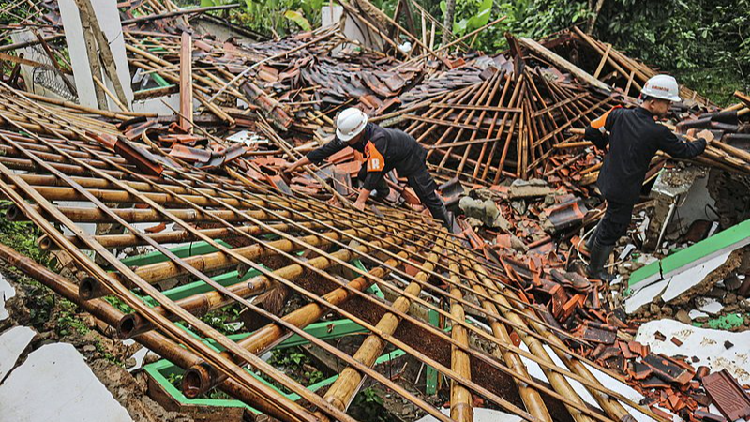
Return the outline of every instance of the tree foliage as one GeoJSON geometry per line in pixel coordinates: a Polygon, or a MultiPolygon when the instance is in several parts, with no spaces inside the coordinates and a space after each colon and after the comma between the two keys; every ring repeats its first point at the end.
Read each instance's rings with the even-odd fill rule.
{"type": "MultiPolygon", "coordinates": [[[[645,2],[637,0],[606,0],[594,27],[594,35],[629,55],[676,76],[684,83],[720,103],[728,103],[734,90],[750,90],[750,0],[664,0],[660,2],[645,2]]],[[[507,48],[503,34],[507,31],[519,36],[538,38],[550,35],[576,24],[586,24],[593,14],[591,0],[494,0],[488,19],[506,16],[504,21],[479,35],[474,42],[474,47],[489,52],[507,48]]],[[[484,0],[457,0],[454,32],[460,36],[480,26],[475,24],[476,17],[486,12],[484,0]]]]}

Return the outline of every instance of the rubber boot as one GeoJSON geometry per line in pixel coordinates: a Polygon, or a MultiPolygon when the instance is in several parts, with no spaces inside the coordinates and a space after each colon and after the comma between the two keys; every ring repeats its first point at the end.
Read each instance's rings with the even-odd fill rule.
{"type": "Polygon", "coordinates": [[[607,282],[612,281],[615,277],[604,270],[604,266],[608,260],[610,253],[614,250],[614,245],[610,246],[603,246],[595,241],[590,252],[590,263],[586,268],[586,272],[589,278],[594,279],[599,279],[607,282]]]}
{"type": "Polygon", "coordinates": [[[371,192],[370,197],[374,200],[378,202],[384,203],[386,199],[390,192],[390,189],[387,184],[385,178],[382,178],[376,187],[374,191],[371,192]]]}
{"type": "Polygon", "coordinates": [[[370,197],[374,200],[378,202],[385,202],[386,199],[390,193],[390,188],[386,187],[378,187],[371,193],[370,197]]]}
{"type": "Polygon", "coordinates": [[[599,225],[597,224],[593,230],[590,236],[586,241],[585,243],[585,247],[587,251],[591,251],[592,250],[594,246],[594,242],[596,238],[597,232],[599,225]]]}
{"type": "Polygon", "coordinates": [[[454,214],[451,212],[446,210],[442,221],[444,226],[448,231],[450,233],[457,234],[455,233],[460,232],[460,230],[457,231],[457,228],[454,214]]]}
{"type": "Polygon", "coordinates": [[[578,252],[584,256],[590,257],[590,253],[593,248],[595,239],[596,239],[597,230],[599,226],[597,224],[590,235],[582,245],[579,242],[578,248],[578,252]]]}
{"type": "Polygon", "coordinates": [[[449,211],[447,209],[445,205],[441,203],[440,207],[430,209],[430,213],[434,219],[442,221],[444,226],[448,231],[448,232],[452,232],[455,218],[453,214],[449,211]]]}

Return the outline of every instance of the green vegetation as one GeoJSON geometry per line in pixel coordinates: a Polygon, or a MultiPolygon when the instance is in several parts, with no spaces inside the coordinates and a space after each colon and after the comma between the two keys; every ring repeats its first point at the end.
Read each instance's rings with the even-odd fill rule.
{"type": "Polygon", "coordinates": [[[200,0],[200,6],[209,7],[239,3],[245,3],[241,7],[219,13],[225,17],[256,32],[270,36],[284,37],[300,30],[308,30],[321,25],[321,10],[324,4],[324,0],[263,0],[259,1],[247,0],[243,1],[231,0],[200,0]]]}
{"type": "Polygon", "coordinates": [[[291,374],[293,378],[304,385],[311,385],[323,381],[326,377],[322,372],[314,368],[308,355],[304,353],[297,347],[280,349],[273,349],[272,356],[268,359],[268,363],[278,368],[283,368],[287,374],[291,374]]]}
{"type": "Polygon", "coordinates": [[[382,392],[374,386],[371,386],[362,390],[355,396],[350,409],[351,416],[358,420],[372,422],[390,422],[399,420],[389,412],[385,411],[383,404],[382,392]]]}
{"type": "Polygon", "coordinates": [[[8,220],[6,216],[9,207],[11,203],[7,201],[0,201],[0,242],[16,250],[33,259],[39,263],[49,267],[52,264],[51,257],[47,252],[40,249],[37,244],[37,239],[41,235],[41,231],[32,222],[16,222],[8,220]]]}
{"type": "Polygon", "coordinates": [[[238,304],[233,304],[232,306],[208,312],[202,317],[202,321],[210,325],[215,328],[224,335],[230,335],[240,333],[243,326],[239,316],[242,306],[238,304]]]}

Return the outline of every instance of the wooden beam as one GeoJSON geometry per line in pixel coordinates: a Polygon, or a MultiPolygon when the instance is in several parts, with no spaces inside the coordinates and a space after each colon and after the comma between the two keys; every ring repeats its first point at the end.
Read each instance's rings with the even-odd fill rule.
{"type": "Polygon", "coordinates": [[[193,112],[192,61],[192,44],[191,35],[183,31],[181,40],[180,61],[180,113],[179,124],[182,129],[189,133],[192,133],[193,123],[193,112]]]}
{"type": "Polygon", "coordinates": [[[566,60],[557,54],[552,52],[534,40],[529,38],[518,38],[519,42],[526,48],[539,55],[550,62],[557,67],[570,73],[582,82],[603,90],[607,92],[611,91],[611,88],[607,85],[593,77],[592,75],[566,60]]]}
{"type": "Polygon", "coordinates": [[[605,52],[594,74],[593,73],[593,77],[599,79],[599,76],[604,66],[607,62],[612,45],[608,44],[605,52]]]}

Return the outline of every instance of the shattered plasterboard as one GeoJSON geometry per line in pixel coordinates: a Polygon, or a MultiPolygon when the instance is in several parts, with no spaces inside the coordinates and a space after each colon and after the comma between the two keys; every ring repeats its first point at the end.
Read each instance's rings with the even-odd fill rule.
{"type": "Polygon", "coordinates": [[[15,326],[0,334],[0,381],[2,381],[10,370],[14,367],[18,359],[31,341],[36,336],[36,332],[31,328],[23,326],[15,326]]]}
{"type": "Polygon", "coordinates": [[[728,260],[732,252],[750,244],[750,219],[695,244],[688,248],[679,251],[659,261],[645,266],[634,272],[630,277],[629,285],[633,292],[625,301],[625,311],[630,315],[660,297],[666,303],[678,299],[692,288],[702,282],[713,272],[721,268],[728,260]]]}
{"type": "Polygon", "coordinates": [[[84,361],[83,356],[69,343],[55,343],[42,346],[30,354],[22,365],[12,371],[0,388],[0,405],[2,420],[21,422],[53,421],[60,422],[133,422],[125,409],[97,378],[84,361]]]}
{"type": "Polygon", "coordinates": [[[14,288],[10,284],[4,276],[0,273],[0,321],[3,321],[8,318],[9,314],[6,308],[6,303],[10,298],[14,297],[16,293],[14,288]]]}
{"type": "MultiPolygon", "coordinates": [[[[603,386],[611,390],[619,393],[636,403],[645,398],[634,389],[626,384],[612,377],[600,370],[585,363],[586,367],[603,386]]],[[[570,384],[584,401],[594,407],[601,410],[601,408],[592,395],[582,384],[572,379],[568,379],[570,384]]],[[[527,368],[530,375],[548,383],[548,379],[540,366],[535,362],[521,355],[521,359],[527,368]]],[[[639,422],[653,422],[652,418],[639,412],[623,403],[626,410],[639,422]]],[[[557,367],[565,367],[563,362],[547,344],[543,346],[557,367]]],[[[528,347],[522,342],[519,347],[525,351],[529,351],[528,347]]]]}
{"type": "Polygon", "coordinates": [[[681,295],[704,280],[709,274],[727,262],[730,252],[724,252],[706,262],[687,268],[683,271],[671,277],[658,281],[639,290],[625,300],[625,309],[626,313],[631,314],[636,312],[644,306],[653,302],[657,297],[661,297],[664,302],[668,303],[681,295]]]}
{"type": "Polygon", "coordinates": [[[639,327],[636,339],[640,343],[651,347],[652,352],[671,356],[682,355],[688,357],[687,361],[695,367],[706,366],[713,372],[725,369],[742,384],[750,384],[750,350],[747,345],[750,344],[750,331],[736,333],[720,330],[701,328],[681,323],[677,321],[664,319],[647,323],[639,327]],[[658,340],[655,335],[657,331],[664,335],[665,340],[658,340]],[[683,342],[680,346],[671,341],[672,337],[683,342]],[[698,358],[697,362],[691,361],[694,356],[698,358]]]}

